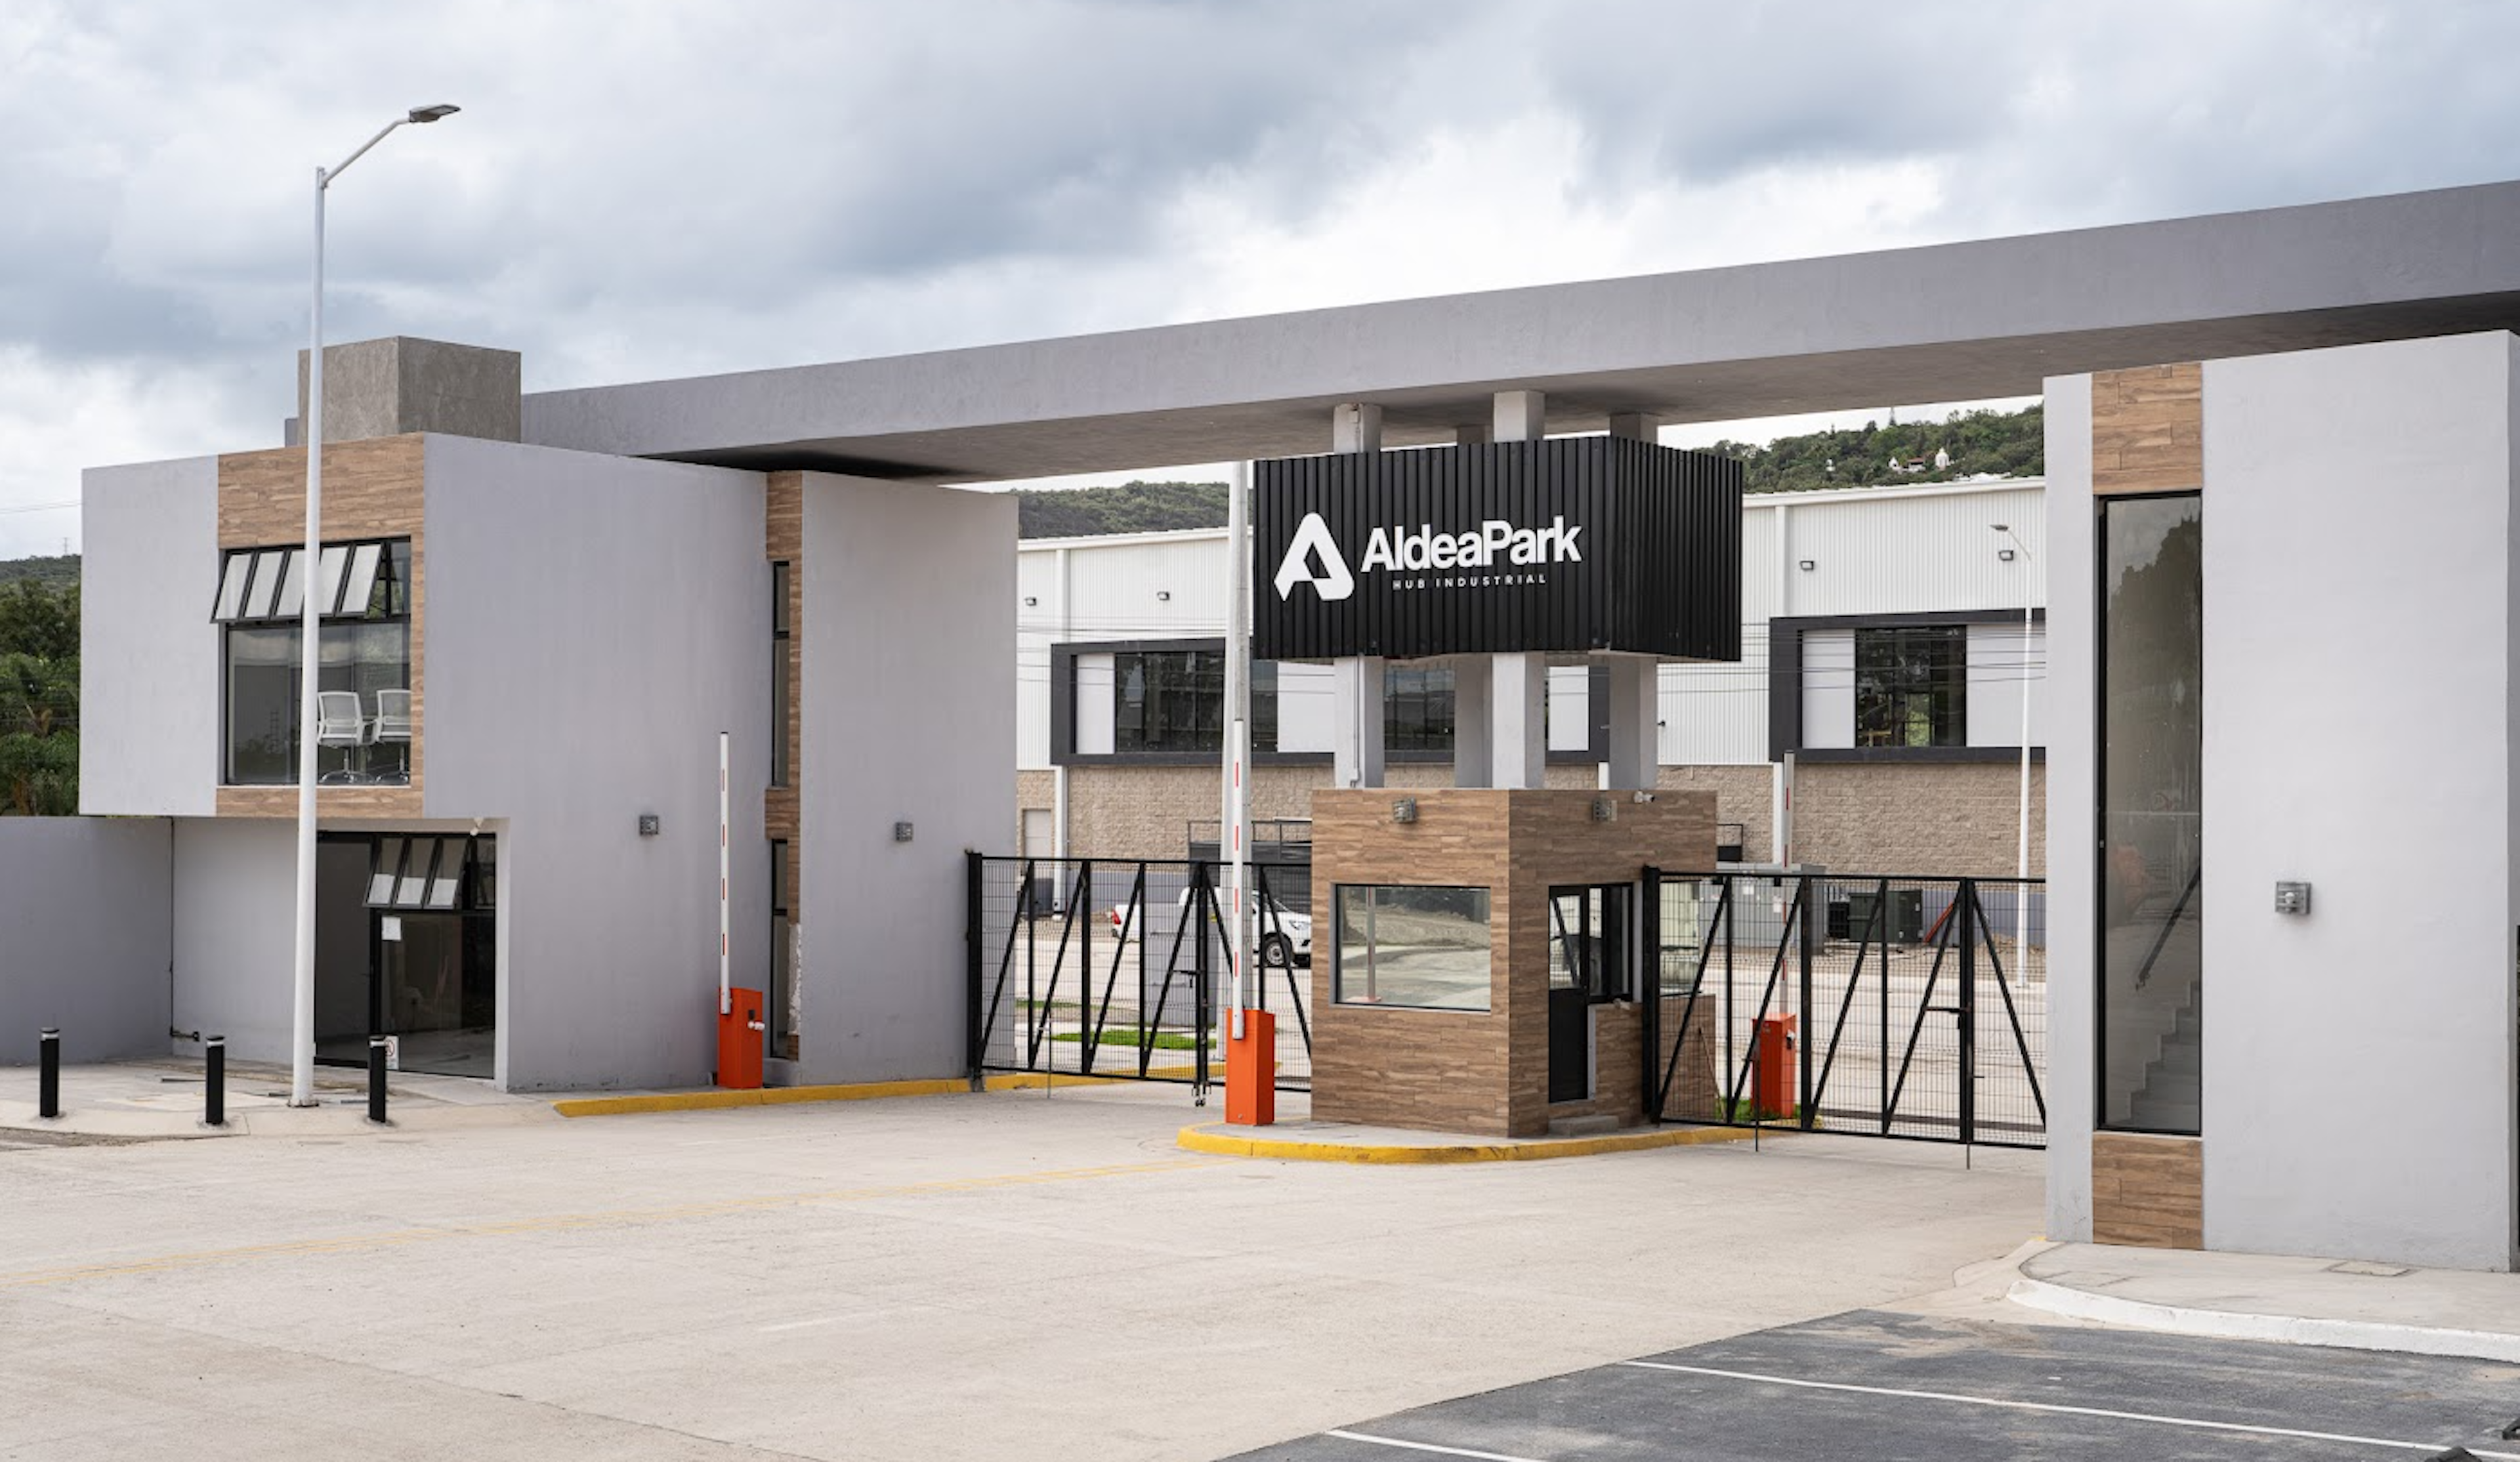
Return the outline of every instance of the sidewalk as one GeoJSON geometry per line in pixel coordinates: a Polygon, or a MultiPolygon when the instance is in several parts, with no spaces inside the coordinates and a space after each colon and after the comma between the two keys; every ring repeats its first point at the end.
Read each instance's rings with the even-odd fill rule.
{"type": "MultiPolygon", "coordinates": [[[[38,1071],[34,1066],[0,1066],[0,1146],[19,1134],[46,1141],[136,1141],[271,1134],[293,1135],[380,1130],[367,1121],[366,1073],[348,1068],[318,1067],[314,1085],[318,1106],[289,1107],[290,1073],[283,1067],[231,1061],[227,1071],[224,1127],[203,1126],[204,1073],[202,1060],[171,1057],[66,1066],[62,1073],[60,1118],[45,1121],[37,1115],[38,1071]]],[[[560,1119],[547,1095],[509,1095],[483,1081],[397,1072],[388,1076],[388,1117],[393,1128],[433,1129],[513,1125],[560,1119]]]]}
{"type": "Polygon", "coordinates": [[[2011,1302],[2069,1319],[2195,1336],[2480,1358],[2520,1365],[2520,1274],[2433,1269],[2353,1261],[2058,1244],[2022,1258],[2007,1293],[2011,1302]]]}

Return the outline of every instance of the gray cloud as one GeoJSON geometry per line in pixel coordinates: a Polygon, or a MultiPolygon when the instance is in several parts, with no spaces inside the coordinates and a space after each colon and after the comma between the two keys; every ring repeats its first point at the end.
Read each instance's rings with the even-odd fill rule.
{"type": "MultiPolygon", "coordinates": [[[[1812,218],[1871,218],[1889,176],[1924,195],[1880,237],[1894,244],[2161,216],[2520,175],[2520,95],[2500,74],[2520,36],[2520,12],[2488,3],[2395,9],[2308,0],[2063,8],[1970,1],[1913,6],[1589,0],[1248,5],[1114,0],[551,5],[510,0],[306,5],[236,0],[215,10],[18,0],[0,25],[0,345],[50,364],[218,380],[248,441],[268,439],[304,324],[308,176],[407,104],[445,98],[468,110],[444,125],[395,138],[341,182],[333,201],[329,332],[335,339],[402,331],[520,347],[535,386],[918,349],[1216,314],[1210,279],[1225,199],[1238,226],[1303,240],[1381,205],[1376,193],[1442,145],[1485,148],[1519,118],[1571,128],[1579,144],[1559,172],[1473,171],[1477,228],[1420,245],[1444,264],[1641,199],[1698,197],[1772,177],[1798,223],[1734,217],[1725,237],[1772,255],[1805,251],[1812,218]]],[[[1271,307],[1322,302],[1289,288],[1257,293],[1271,307]]]]}

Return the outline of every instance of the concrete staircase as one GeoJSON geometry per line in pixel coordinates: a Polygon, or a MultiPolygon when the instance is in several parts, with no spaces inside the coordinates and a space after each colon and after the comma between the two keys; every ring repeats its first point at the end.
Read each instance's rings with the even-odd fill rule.
{"type": "Polygon", "coordinates": [[[2173,1028],[2161,1039],[2158,1056],[2146,1068],[2141,1085],[2132,1094],[2127,1113],[2128,1125],[2142,1129],[2175,1131],[2200,1131],[2201,1022],[2192,984],[2185,1003],[2180,1008],[2173,1028]]]}

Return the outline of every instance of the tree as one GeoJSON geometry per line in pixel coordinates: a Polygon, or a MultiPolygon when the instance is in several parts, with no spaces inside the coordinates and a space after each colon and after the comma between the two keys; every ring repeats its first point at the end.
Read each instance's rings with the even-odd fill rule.
{"type": "Polygon", "coordinates": [[[0,813],[26,816],[69,816],[77,811],[79,667],[79,593],[75,584],[59,590],[37,580],[21,580],[0,586],[0,813]]]}

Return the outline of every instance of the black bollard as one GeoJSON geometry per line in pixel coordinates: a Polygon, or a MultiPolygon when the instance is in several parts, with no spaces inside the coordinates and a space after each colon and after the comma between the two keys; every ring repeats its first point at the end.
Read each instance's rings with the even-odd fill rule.
{"type": "Polygon", "coordinates": [[[40,1034],[39,1056],[39,1092],[38,1115],[45,1120],[60,1118],[60,1032],[54,1028],[43,1028],[40,1034]]]}
{"type": "Polygon", "coordinates": [[[205,1041],[204,1124],[214,1128],[224,1126],[224,1083],[225,1045],[223,1037],[211,1036],[205,1041]]]}
{"type": "Polygon", "coordinates": [[[369,1085],[368,1117],[373,1124],[385,1125],[387,1121],[386,1056],[387,1037],[371,1036],[368,1067],[369,1085]]]}

